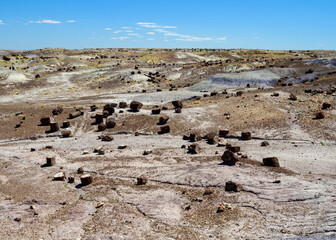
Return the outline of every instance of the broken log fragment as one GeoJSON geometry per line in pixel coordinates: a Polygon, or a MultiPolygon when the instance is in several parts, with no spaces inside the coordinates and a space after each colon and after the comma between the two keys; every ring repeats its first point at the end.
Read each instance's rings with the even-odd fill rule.
{"type": "Polygon", "coordinates": [[[265,166],[276,167],[280,167],[279,162],[277,158],[278,157],[266,157],[268,158],[263,158],[263,163],[265,166]]]}

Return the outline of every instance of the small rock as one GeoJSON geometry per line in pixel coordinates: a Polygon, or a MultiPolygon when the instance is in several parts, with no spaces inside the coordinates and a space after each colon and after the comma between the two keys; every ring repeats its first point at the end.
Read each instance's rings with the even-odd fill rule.
{"type": "Polygon", "coordinates": [[[262,143],[261,141],[261,146],[269,146],[269,142],[267,141],[263,141],[262,143]]]}
{"type": "Polygon", "coordinates": [[[13,221],[20,222],[21,222],[22,219],[18,217],[13,219],[15,220],[13,221]]]}
{"type": "Polygon", "coordinates": [[[69,130],[65,130],[61,132],[63,138],[64,137],[65,138],[70,137],[71,133],[71,131],[69,130]]]}
{"type": "Polygon", "coordinates": [[[219,136],[221,137],[225,137],[229,132],[229,130],[227,129],[220,129],[219,132],[219,136]]]}
{"type": "Polygon", "coordinates": [[[152,150],[145,150],[143,153],[143,155],[148,155],[152,153],[152,150]]]}
{"type": "Polygon", "coordinates": [[[103,135],[101,138],[102,141],[110,141],[114,140],[114,137],[111,135],[103,135]]]}
{"type": "Polygon", "coordinates": [[[198,150],[198,145],[196,144],[192,144],[188,146],[188,152],[186,153],[191,154],[197,154],[199,149],[198,150]]]}
{"type": "Polygon", "coordinates": [[[126,149],[127,146],[125,145],[120,145],[119,144],[118,149],[126,149]]]}
{"type": "Polygon", "coordinates": [[[96,208],[99,208],[104,206],[104,203],[102,202],[98,202],[96,208]]]}
{"type": "Polygon", "coordinates": [[[207,188],[207,190],[206,188],[203,194],[204,195],[210,195],[214,193],[215,192],[211,189],[207,188]]]}
{"type": "Polygon", "coordinates": [[[224,164],[231,165],[235,165],[235,164],[238,160],[238,159],[232,151],[228,150],[226,150],[221,157],[221,160],[222,158],[224,164]]]}
{"type": "Polygon", "coordinates": [[[46,165],[49,166],[54,166],[56,164],[55,157],[56,156],[51,156],[53,157],[46,157],[46,165]]]}
{"type": "Polygon", "coordinates": [[[147,182],[147,178],[144,176],[139,176],[141,177],[137,177],[137,185],[145,185],[147,182]]]}
{"type": "Polygon", "coordinates": [[[183,108],[183,103],[179,100],[175,101],[172,102],[172,103],[175,108],[183,108]]]}
{"type": "Polygon", "coordinates": [[[98,131],[104,131],[106,128],[106,124],[102,123],[99,123],[98,127],[98,131]]]}
{"type": "Polygon", "coordinates": [[[218,206],[217,213],[219,213],[224,212],[228,210],[232,210],[232,206],[230,204],[226,203],[222,204],[220,204],[219,208],[218,206]]]}
{"type": "Polygon", "coordinates": [[[166,126],[161,126],[160,128],[160,132],[164,134],[165,133],[169,133],[170,131],[170,126],[168,125],[164,125],[166,126]]]}
{"type": "Polygon", "coordinates": [[[169,119],[169,117],[165,114],[163,114],[159,119],[159,124],[166,124],[169,119]]]}
{"type": "Polygon", "coordinates": [[[226,181],[225,190],[226,191],[231,191],[238,192],[242,190],[242,185],[234,183],[235,182],[229,181],[227,183],[226,181]]]}
{"type": "Polygon", "coordinates": [[[69,128],[70,126],[70,122],[68,121],[64,121],[62,125],[62,128],[69,128]]]}
{"type": "Polygon", "coordinates": [[[86,174],[80,177],[81,183],[84,187],[85,186],[91,184],[93,181],[93,177],[91,175],[87,174],[86,174]]]}
{"type": "Polygon", "coordinates": [[[322,109],[326,109],[331,108],[331,104],[326,102],[325,101],[322,105],[322,109]]]}
{"type": "Polygon", "coordinates": [[[325,114],[322,112],[318,112],[315,114],[315,118],[318,119],[324,119],[325,118],[325,114]]]}
{"type": "Polygon", "coordinates": [[[127,108],[127,106],[128,106],[126,102],[119,102],[119,108],[127,108]]]}
{"type": "Polygon", "coordinates": [[[73,184],[75,180],[74,177],[68,177],[68,183],[72,184],[72,182],[73,184]]]}
{"type": "Polygon", "coordinates": [[[280,167],[278,159],[275,157],[270,157],[266,158],[263,158],[263,162],[265,166],[278,167],[280,167]]]}
{"type": "Polygon", "coordinates": [[[77,173],[79,174],[83,174],[84,172],[84,171],[83,167],[81,167],[77,169],[77,173]]]}
{"type": "Polygon", "coordinates": [[[242,132],[241,135],[241,139],[244,140],[251,140],[252,139],[251,134],[251,132],[242,132]]]}
{"type": "Polygon", "coordinates": [[[137,112],[142,108],[143,104],[140,102],[136,101],[132,101],[130,105],[130,107],[132,111],[137,112]]]}
{"type": "Polygon", "coordinates": [[[160,114],[161,110],[160,108],[154,108],[156,109],[152,109],[151,113],[152,111],[152,114],[160,114]]]}
{"type": "Polygon", "coordinates": [[[229,146],[228,150],[229,149],[231,151],[235,153],[238,153],[240,151],[240,147],[238,146],[229,146]]]}
{"type": "Polygon", "coordinates": [[[182,111],[182,109],[180,108],[176,108],[175,111],[175,113],[181,113],[182,111]]]}
{"type": "Polygon", "coordinates": [[[66,176],[64,172],[60,172],[56,174],[55,174],[53,178],[55,181],[64,181],[66,178],[66,176]]]}
{"type": "Polygon", "coordinates": [[[59,124],[56,122],[50,122],[50,132],[57,132],[59,129],[59,124]]]}

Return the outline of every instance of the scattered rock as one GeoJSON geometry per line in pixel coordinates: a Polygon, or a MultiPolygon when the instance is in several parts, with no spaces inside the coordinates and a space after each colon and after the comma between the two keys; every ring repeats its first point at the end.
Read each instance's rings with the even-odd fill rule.
{"type": "Polygon", "coordinates": [[[102,121],[99,125],[98,123],[98,131],[102,131],[106,130],[106,123],[105,125],[102,121]]]}
{"type": "Polygon", "coordinates": [[[195,132],[191,132],[189,137],[191,142],[194,142],[199,141],[203,138],[197,133],[195,132]]]}
{"type": "Polygon", "coordinates": [[[116,125],[116,123],[113,118],[109,118],[107,119],[106,120],[106,128],[111,129],[109,128],[114,128],[116,125]]]}
{"type": "Polygon", "coordinates": [[[41,125],[46,126],[50,125],[51,124],[49,123],[54,121],[54,118],[49,116],[44,116],[40,119],[41,125]]]}
{"type": "Polygon", "coordinates": [[[98,124],[103,123],[104,119],[103,114],[99,113],[98,112],[95,116],[96,124],[98,124]]]}
{"type": "Polygon", "coordinates": [[[64,172],[60,172],[56,174],[55,174],[53,178],[55,181],[64,181],[66,178],[66,176],[64,172]]]}
{"type": "Polygon", "coordinates": [[[71,136],[71,131],[69,130],[65,130],[61,132],[62,136],[62,137],[66,138],[71,136]]]}
{"type": "Polygon", "coordinates": [[[77,111],[69,114],[69,118],[72,119],[76,118],[82,115],[82,112],[81,111],[77,111]]]}
{"type": "Polygon", "coordinates": [[[59,124],[56,122],[50,122],[50,132],[55,132],[59,131],[59,124]]]}
{"type": "Polygon", "coordinates": [[[226,150],[221,157],[222,160],[224,164],[229,165],[235,165],[235,164],[238,160],[238,159],[232,151],[228,150],[226,150]]]}
{"type": "Polygon", "coordinates": [[[296,95],[295,95],[292,93],[290,93],[289,100],[296,101],[297,99],[296,95]]]}
{"type": "Polygon", "coordinates": [[[226,212],[224,211],[232,210],[232,206],[230,204],[226,203],[222,204],[221,203],[217,210],[217,213],[226,212]]]}
{"type": "Polygon", "coordinates": [[[180,108],[176,108],[175,111],[175,113],[181,113],[182,111],[182,109],[180,108]]]}
{"type": "Polygon", "coordinates": [[[152,153],[152,150],[145,150],[143,153],[143,155],[148,155],[152,153]]]}
{"type": "Polygon", "coordinates": [[[63,112],[63,108],[60,106],[56,107],[56,108],[52,110],[52,114],[54,115],[58,115],[62,113],[63,112]]]}
{"type": "Polygon", "coordinates": [[[64,121],[62,125],[62,128],[69,128],[70,126],[70,122],[68,121],[64,121]]]}
{"type": "Polygon", "coordinates": [[[103,135],[101,139],[103,141],[110,141],[114,140],[114,137],[111,135],[103,135]]]}
{"type": "Polygon", "coordinates": [[[318,112],[315,114],[315,118],[318,119],[324,119],[325,118],[325,114],[322,112],[318,112]]]}
{"type": "Polygon", "coordinates": [[[75,180],[74,177],[68,177],[68,183],[72,184],[72,182],[73,184],[75,180]]]}
{"type": "Polygon", "coordinates": [[[199,148],[197,144],[192,144],[188,146],[188,152],[186,153],[191,154],[197,154],[199,150],[198,148],[199,148]]]}
{"type": "Polygon", "coordinates": [[[91,105],[90,107],[91,111],[95,111],[99,108],[95,105],[91,105]]]}
{"type": "Polygon", "coordinates": [[[132,111],[137,112],[142,108],[143,104],[140,102],[136,101],[132,101],[130,105],[130,107],[132,111]]]}
{"type": "Polygon", "coordinates": [[[126,149],[127,146],[125,145],[120,145],[119,144],[118,149],[126,149]]]}
{"type": "Polygon", "coordinates": [[[170,126],[168,125],[164,125],[166,126],[161,126],[160,131],[160,132],[164,134],[165,133],[169,133],[170,131],[170,126]]]}
{"type": "Polygon", "coordinates": [[[269,142],[267,141],[263,141],[262,143],[261,141],[261,146],[269,146],[269,142]]]}
{"type": "Polygon", "coordinates": [[[86,174],[80,177],[81,183],[84,187],[85,186],[91,184],[93,182],[93,178],[90,174],[86,174]]]}
{"type": "Polygon", "coordinates": [[[96,208],[100,208],[104,206],[104,203],[102,202],[98,202],[96,208]]]}
{"type": "Polygon", "coordinates": [[[210,195],[214,193],[214,191],[212,189],[206,188],[203,194],[204,195],[210,195]]]}
{"type": "Polygon", "coordinates": [[[229,181],[227,183],[226,181],[225,190],[226,191],[231,191],[238,192],[242,190],[242,188],[243,190],[242,185],[234,183],[235,182],[229,181]]]}
{"type": "Polygon", "coordinates": [[[156,109],[152,109],[152,114],[160,114],[161,110],[160,108],[154,108],[156,109]]]}
{"type": "Polygon", "coordinates": [[[55,156],[50,157],[52,156],[48,157],[46,157],[46,166],[54,166],[56,163],[55,156]]]}
{"type": "Polygon", "coordinates": [[[127,106],[128,106],[126,102],[119,102],[119,108],[127,108],[127,106]]]}
{"type": "Polygon", "coordinates": [[[175,101],[172,102],[172,103],[175,109],[176,108],[183,108],[183,103],[179,100],[175,101]]]}
{"type": "Polygon", "coordinates": [[[240,151],[240,147],[238,146],[229,146],[228,149],[233,152],[236,153],[238,153],[240,151]]]}
{"type": "Polygon", "coordinates": [[[251,134],[251,132],[242,132],[241,135],[241,139],[244,140],[251,140],[252,139],[251,134]]]}
{"type": "Polygon", "coordinates": [[[229,132],[229,130],[227,129],[220,129],[219,132],[219,136],[221,137],[225,137],[229,132]]]}
{"type": "Polygon", "coordinates": [[[83,174],[84,172],[84,171],[83,167],[81,167],[77,169],[77,173],[79,174],[83,174]]]}
{"type": "Polygon", "coordinates": [[[216,143],[216,139],[214,138],[218,135],[214,132],[209,132],[211,133],[208,133],[205,137],[207,141],[207,143],[211,144],[215,144],[216,143]]]}
{"type": "Polygon", "coordinates": [[[279,162],[277,158],[278,157],[266,157],[268,158],[263,158],[263,164],[266,166],[276,167],[280,167],[279,162]]]}
{"type": "Polygon", "coordinates": [[[147,182],[147,178],[144,176],[139,176],[141,177],[137,177],[137,185],[145,185],[147,182]]]}
{"type": "Polygon", "coordinates": [[[159,119],[159,124],[166,124],[169,119],[169,117],[165,114],[161,115],[161,117],[159,119]]]}
{"type": "Polygon", "coordinates": [[[331,108],[331,104],[326,102],[325,101],[322,105],[322,109],[326,109],[331,108]]]}

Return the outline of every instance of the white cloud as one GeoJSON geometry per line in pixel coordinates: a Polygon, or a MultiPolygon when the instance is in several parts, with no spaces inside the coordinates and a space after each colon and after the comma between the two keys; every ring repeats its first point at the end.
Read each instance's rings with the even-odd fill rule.
{"type": "Polygon", "coordinates": [[[50,20],[38,20],[36,21],[29,21],[29,23],[39,23],[40,25],[40,23],[55,24],[60,24],[61,22],[62,21],[50,20]]]}
{"type": "Polygon", "coordinates": [[[113,37],[109,39],[116,40],[123,40],[130,39],[130,37],[121,37],[115,38],[117,37],[113,37]]]}
{"type": "Polygon", "coordinates": [[[178,28],[175,26],[162,26],[155,23],[151,23],[137,22],[139,23],[135,23],[143,27],[150,28],[178,28]]]}
{"type": "Polygon", "coordinates": [[[151,40],[155,40],[155,38],[147,38],[146,40],[153,41],[151,40]]]}
{"type": "Polygon", "coordinates": [[[0,21],[0,25],[4,25],[5,24],[1,19],[0,21]]]}
{"type": "Polygon", "coordinates": [[[131,27],[121,27],[121,29],[131,29],[131,27]]]}
{"type": "Polygon", "coordinates": [[[69,23],[73,23],[77,21],[73,20],[68,20],[65,22],[69,23]]]}
{"type": "Polygon", "coordinates": [[[190,36],[186,38],[182,38],[176,39],[174,40],[181,41],[200,41],[198,42],[207,41],[211,41],[215,39],[208,37],[203,38],[201,37],[192,37],[190,36]]]}
{"type": "Polygon", "coordinates": [[[145,34],[151,35],[155,35],[155,33],[153,32],[148,32],[145,34]]]}
{"type": "Polygon", "coordinates": [[[124,32],[128,32],[129,33],[134,31],[132,30],[124,30],[124,32]]]}
{"type": "Polygon", "coordinates": [[[123,31],[121,31],[121,30],[117,30],[117,31],[112,32],[117,34],[123,31]]]}
{"type": "Polygon", "coordinates": [[[223,41],[227,40],[226,39],[226,37],[221,37],[223,38],[216,38],[216,40],[223,41]]]}
{"type": "Polygon", "coordinates": [[[168,32],[170,33],[166,33],[163,35],[170,36],[182,36],[180,34],[174,33],[168,32]]]}
{"type": "Polygon", "coordinates": [[[134,33],[130,33],[127,35],[134,36],[138,36],[139,34],[134,33]]]}
{"type": "Polygon", "coordinates": [[[105,30],[108,30],[109,31],[113,29],[109,28],[105,28],[105,30]]]}

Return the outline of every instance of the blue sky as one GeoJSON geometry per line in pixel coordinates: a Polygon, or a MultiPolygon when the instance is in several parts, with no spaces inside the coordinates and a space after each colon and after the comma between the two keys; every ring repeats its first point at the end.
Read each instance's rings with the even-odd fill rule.
{"type": "Polygon", "coordinates": [[[180,48],[243,48],[266,49],[336,49],[336,0],[283,0],[279,1],[263,0],[178,0],[154,0],[98,0],[94,1],[80,0],[0,0],[0,49],[33,49],[49,47],[80,48],[109,47],[180,48]]]}

